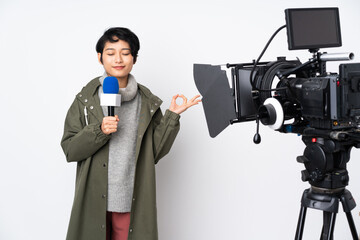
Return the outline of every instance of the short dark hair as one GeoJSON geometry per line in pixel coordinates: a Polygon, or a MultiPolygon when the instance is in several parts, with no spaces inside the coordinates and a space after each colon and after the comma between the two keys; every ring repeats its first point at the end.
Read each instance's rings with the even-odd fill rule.
{"type": "Polygon", "coordinates": [[[122,40],[127,42],[130,46],[131,56],[132,54],[134,63],[136,62],[138,54],[138,52],[140,48],[140,43],[138,37],[130,30],[126,28],[119,27],[115,27],[109,29],[105,31],[103,35],[98,41],[96,45],[96,49],[97,53],[100,53],[101,55],[100,61],[102,62],[102,55],[106,42],[110,42],[113,43],[119,41],[117,40],[122,40]]]}

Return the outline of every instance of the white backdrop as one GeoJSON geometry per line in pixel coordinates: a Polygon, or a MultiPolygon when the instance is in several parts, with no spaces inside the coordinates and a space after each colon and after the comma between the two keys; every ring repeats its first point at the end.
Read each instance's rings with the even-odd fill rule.
{"type": "MultiPolygon", "coordinates": [[[[355,61],[359,61],[360,13],[360,2],[356,0],[336,1],[332,0],[270,1],[210,0],[169,2],[154,0],[141,3],[136,1],[89,1],[72,0],[52,1],[0,0],[0,38],[1,114],[0,130],[1,134],[0,203],[0,239],[56,240],[65,238],[73,199],[75,176],[75,164],[67,164],[60,145],[66,112],[78,91],[91,79],[102,74],[103,70],[96,57],[95,44],[106,28],[117,26],[128,27],[139,36],[141,43],[138,61],[133,71],[139,82],[147,86],[164,101],[163,111],[169,106],[172,94],[182,93],[189,97],[197,94],[192,73],[193,63],[227,63],[248,62],[257,57],[274,31],[285,23],[284,9],[294,7],[340,7],[343,47],[326,50],[329,52],[355,52],[355,61]]],[[[303,152],[304,146],[299,136],[281,134],[261,125],[262,142],[259,146],[251,143],[256,127],[254,122],[233,125],[229,127],[215,139],[209,137],[202,106],[199,105],[184,113],[181,119],[181,130],[171,152],[157,165],[157,183],[159,234],[161,240],[270,239],[294,239],[302,192],[308,185],[300,180],[300,171],[305,168],[294,159],[303,152]]],[[[286,33],[285,29],[276,36],[262,60],[275,60],[277,56],[287,56],[289,60],[298,57],[304,62],[311,56],[305,51],[288,51],[286,33]]],[[[360,200],[360,150],[354,149],[348,167],[351,179],[348,188],[356,199],[360,200]]],[[[303,239],[319,239],[322,217],[321,211],[309,209],[303,239]]],[[[335,230],[335,239],[351,239],[345,215],[340,207],[335,230]]],[[[359,205],[353,211],[353,217],[360,232],[359,205]]],[[[327,68],[336,73],[338,63],[331,63],[327,68]]]]}

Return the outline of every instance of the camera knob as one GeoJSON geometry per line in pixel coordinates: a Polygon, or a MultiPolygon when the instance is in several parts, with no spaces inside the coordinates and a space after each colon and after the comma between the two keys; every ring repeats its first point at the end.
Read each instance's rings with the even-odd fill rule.
{"type": "Polygon", "coordinates": [[[341,177],[341,181],[343,185],[348,185],[349,181],[349,176],[347,175],[345,175],[341,177]]]}
{"type": "Polygon", "coordinates": [[[309,180],[310,180],[309,174],[307,170],[303,170],[302,172],[301,170],[301,178],[303,182],[305,182],[309,180]]]}
{"type": "Polygon", "coordinates": [[[303,156],[298,156],[296,160],[297,160],[297,162],[305,164],[305,163],[309,162],[309,159],[307,157],[303,156]]]}
{"type": "Polygon", "coordinates": [[[322,171],[318,169],[315,169],[315,170],[311,172],[310,177],[309,175],[310,179],[314,182],[317,182],[323,179],[324,177],[322,171]]]}

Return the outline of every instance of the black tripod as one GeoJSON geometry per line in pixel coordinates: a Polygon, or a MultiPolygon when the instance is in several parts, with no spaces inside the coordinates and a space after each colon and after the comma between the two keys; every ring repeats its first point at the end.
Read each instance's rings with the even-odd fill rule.
{"type": "Polygon", "coordinates": [[[344,187],[348,185],[349,177],[346,168],[346,164],[350,158],[350,152],[352,147],[357,145],[350,141],[344,142],[337,141],[329,138],[316,138],[303,136],[303,140],[306,145],[304,155],[297,158],[297,162],[304,163],[306,170],[302,171],[302,181],[309,181],[311,188],[305,190],[301,200],[301,206],[295,238],[295,240],[301,240],[303,233],[307,208],[319,209],[323,211],[323,227],[321,233],[320,240],[333,240],[333,234],[335,226],[336,215],[338,212],[339,202],[341,202],[348,221],[352,236],[354,240],[359,240],[353,219],[350,211],[355,208],[356,204],[350,192],[344,187]]]}
{"type": "Polygon", "coordinates": [[[317,189],[313,187],[304,191],[301,202],[301,208],[297,228],[295,239],[297,240],[301,240],[303,232],[307,208],[312,208],[324,211],[323,212],[323,227],[320,239],[323,240],[332,240],[335,225],[336,215],[338,211],[339,205],[340,200],[347,217],[353,239],[358,240],[357,233],[353,219],[351,214],[351,210],[355,208],[356,204],[350,192],[344,188],[334,191],[333,193],[329,192],[321,192],[324,190],[316,191],[320,189],[317,189]]]}

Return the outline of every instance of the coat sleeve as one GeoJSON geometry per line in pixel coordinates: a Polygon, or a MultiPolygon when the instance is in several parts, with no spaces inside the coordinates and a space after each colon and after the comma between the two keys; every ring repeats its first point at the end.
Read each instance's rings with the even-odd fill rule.
{"type": "Polygon", "coordinates": [[[164,117],[159,109],[156,114],[154,124],[155,124],[153,137],[154,145],[155,164],[156,163],[169,152],[180,128],[180,124],[179,120],[181,116],[169,110],[166,110],[164,117]]]}
{"type": "Polygon", "coordinates": [[[83,120],[84,116],[80,109],[79,102],[75,99],[68,112],[65,120],[63,138],[62,136],[61,145],[63,150],[66,156],[67,162],[75,162],[79,161],[84,160],[91,156],[103,146],[112,136],[104,134],[101,130],[101,123],[90,123],[89,125],[85,125],[83,120]]]}

